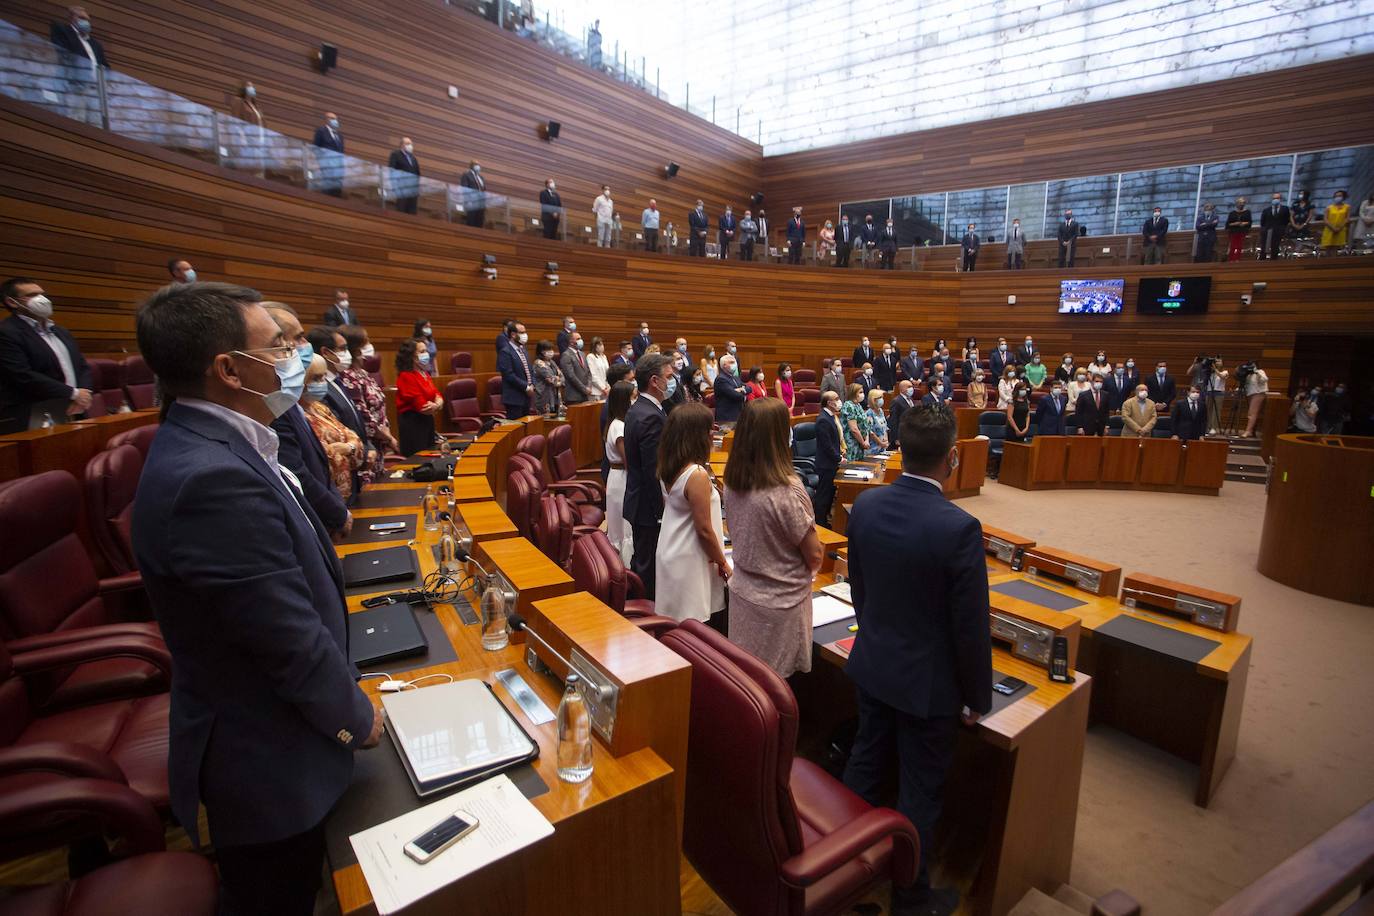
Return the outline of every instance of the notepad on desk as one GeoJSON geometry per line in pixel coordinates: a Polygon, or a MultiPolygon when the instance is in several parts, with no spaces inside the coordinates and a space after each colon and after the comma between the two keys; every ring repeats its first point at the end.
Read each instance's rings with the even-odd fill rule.
{"type": "Polygon", "coordinates": [[[813,628],[856,616],[855,611],[851,605],[830,596],[822,594],[818,596],[813,596],[812,602],[813,610],[813,628]]]}
{"type": "Polygon", "coordinates": [[[873,479],[874,475],[874,471],[855,469],[845,469],[842,473],[843,477],[852,479],[867,480],[873,479]]]}
{"type": "Polygon", "coordinates": [[[849,582],[836,582],[820,589],[824,594],[829,595],[851,605],[853,603],[852,599],[851,586],[849,582]]]}
{"type": "Polygon", "coordinates": [[[479,869],[553,833],[554,827],[525,797],[507,776],[502,774],[349,837],[379,913],[388,914],[404,908],[479,869]],[[404,845],[461,809],[480,823],[473,832],[422,866],[403,853],[404,845]]]}

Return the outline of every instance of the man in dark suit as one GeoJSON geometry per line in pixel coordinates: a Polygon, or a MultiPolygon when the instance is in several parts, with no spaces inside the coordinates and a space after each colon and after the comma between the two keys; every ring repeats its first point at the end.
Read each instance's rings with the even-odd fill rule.
{"type": "Polygon", "coordinates": [[[1144,379],[1147,386],[1149,399],[1158,404],[1173,404],[1176,392],[1176,384],[1167,372],[1167,364],[1162,360],[1157,363],[1155,372],[1144,379]]]}
{"type": "Polygon", "coordinates": [[[84,8],[78,5],[68,8],[68,20],[64,22],[53,22],[50,27],[50,39],[53,44],[70,54],[89,60],[93,67],[109,67],[101,42],[92,35],[91,21],[84,8]]]}
{"type": "Polygon", "coordinates": [[[52,305],[37,282],[28,278],[11,278],[0,287],[0,296],[9,315],[0,325],[0,434],[20,432],[43,423],[43,414],[50,414],[56,423],[83,414],[92,404],[92,373],[76,342],[67,331],[51,321],[52,305]]]}
{"type": "Polygon", "coordinates": [[[356,313],[352,310],[347,291],[340,289],[335,292],[335,302],[324,312],[323,321],[327,327],[334,327],[355,325],[359,323],[356,313]]]}
{"type": "Polygon", "coordinates": [[[952,387],[944,377],[933,373],[927,383],[927,393],[921,400],[920,404],[924,407],[942,407],[948,404],[952,396],[952,387]]]}
{"type": "Polygon", "coordinates": [[[313,140],[317,165],[321,177],[317,186],[319,190],[336,197],[342,196],[344,168],[343,157],[345,150],[345,143],[340,131],[340,122],[335,112],[325,112],[325,123],[316,129],[313,140]]]}
{"type": "Polygon", "coordinates": [[[873,364],[874,374],[878,387],[885,391],[892,391],[896,389],[897,370],[899,365],[899,359],[892,344],[887,343],[873,364]]]}
{"type": "Polygon", "coordinates": [[[974,271],[981,243],[979,237],[976,232],[974,223],[970,223],[961,241],[962,263],[962,270],[968,272],[974,271]]]}
{"type": "Polygon", "coordinates": [[[621,341],[619,350],[616,355],[611,361],[611,366],[620,365],[626,365],[630,367],[632,372],[635,362],[633,346],[631,341],[621,341]]]}
{"type": "Polygon", "coordinates": [[[633,351],[633,356],[635,363],[644,356],[648,348],[653,342],[649,332],[649,327],[647,322],[641,322],[639,328],[638,333],[632,338],[631,343],[633,351]]]}
{"type": "Polygon", "coordinates": [[[167,286],[142,305],[137,318],[138,347],[173,402],[149,452],[132,515],[132,536],[138,567],[177,673],[172,688],[168,765],[172,811],[199,845],[198,806],[204,805],[221,877],[220,914],[312,914],[324,859],[324,819],[351,783],[354,750],[376,746],[383,732],[383,717],[356,684],[357,672],[348,657],[346,608],[341,569],[328,536],[289,470],[280,465],[268,423],[293,397],[281,397],[281,363],[295,358],[255,291],[225,284],[167,286]]]}
{"type": "Polygon", "coordinates": [[[568,347],[559,358],[559,367],[563,374],[565,385],[563,391],[564,401],[568,404],[578,404],[594,399],[590,370],[586,361],[582,336],[574,330],[571,333],[568,347]]]}
{"type": "Polygon", "coordinates": [[[1107,394],[1103,390],[1104,384],[1100,378],[1093,380],[1091,390],[1082,392],[1076,400],[1075,415],[1078,435],[1104,436],[1106,432],[1108,418],[1111,411],[1107,394]]]}
{"type": "Polygon", "coordinates": [[[572,333],[576,330],[576,323],[574,317],[570,315],[564,318],[562,327],[556,337],[556,345],[560,355],[566,351],[570,345],[572,333]]]}
{"type": "Polygon", "coordinates": [[[856,370],[853,379],[853,383],[860,385],[863,393],[863,406],[867,406],[869,393],[879,387],[874,375],[872,363],[866,363],[856,370]]]}
{"type": "Polygon", "coordinates": [[[1071,210],[1067,210],[1057,230],[1057,236],[1059,251],[1058,267],[1064,268],[1073,266],[1077,238],[1079,237],[1079,225],[1076,221],[1071,210]]]}
{"type": "Polygon", "coordinates": [[[850,589],[860,629],[844,671],[857,686],[859,726],[843,782],[872,805],[883,804],[887,776],[895,761],[898,772],[897,809],[914,823],[921,840],[921,867],[916,881],[910,888],[894,887],[892,913],[952,913],[958,904],[958,891],[931,888],[928,866],[935,850],[934,831],[941,807],[944,781],[953,758],[960,722],[969,727],[991,709],[993,672],[987,614],[989,588],[980,522],[944,497],[942,484],[958,468],[955,415],[946,408],[917,408],[907,412],[897,433],[901,445],[903,475],[888,486],[869,489],[857,497],[848,520],[850,589]]]}
{"type": "Polygon", "coordinates": [[[528,337],[524,324],[514,321],[509,330],[506,345],[497,355],[497,370],[502,379],[501,399],[508,419],[519,419],[530,413],[534,395],[534,379],[526,347],[528,337]]]}
{"type": "Polygon", "coordinates": [[[654,596],[656,551],[663,508],[663,493],[657,474],[658,447],[666,416],[662,404],[670,397],[671,359],[663,354],[649,354],[638,361],[634,372],[640,395],[631,406],[625,420],[624,444],[626,456],[626,484],[624,500],[624,518],[631,524],[634,548],[631,567],[643,582],[648,599],[654,596]]]}
{"type": "Polygon", "coordinates": [[[936,360],[931,364],[929,373],[925,379],[927,386],[938,384],[945,386],[945,398],[952,396],[953,381],[950,371],[949,364],[940,360],[936,360]]]}
{"type": "MultiPolygon", "coordinates": [[[[914,387],[912,383],[904,379],[897,385],[897,395],[894,399],[889,412],[888,425],[889,434],[899,429],[902,416],[906,411],[915,406],[914,387]]],[[[889,437],[889,443],[893,444],[895,440],[889,437]]]]}
{"type": "Polygon", "coordinates": [[[736,235],[738,223],[732,212],[732,208],[728,205],[718,222],[718,242],[721,260],[728,259],[729,248],[736,235]]]}
{"type": "Polygon", "coordinates": [[[544,239],[557,239],[563,211],[561,197],[556,190],[556,181],[550,177],[538,196],[541,207],[541,226],[544,239]]]}
{"type": "Polygon", "coordinates": [[[1291,210],[1282,203],[1282,196],[1278,191],[1272,195],[1271,204],[1261,212],[1260,259],[1277,259],[1280,245],[1291,219],[1291,210]]]}
{"type": "Polygon", "coordinates": [[[913,345],[909,350],[908,355],[901,360],[900,367],[905,378],[918,382],[924,378],[924,365],[919,353],[919,349],[913,345]]]}
{"type": "Polygon", "coordinates": [[[738,421],[743,406],[747,398],[747,385],[738,373],[738,363],[736,357],[728,354],[719,359],[719,372],[714,383],[715,401],[715,418],[718,423],[733,423],[738,421]]]}
{"type": "Polygon", "coordinates": [[[1103,390],[1106,395],[1110,410],[1114,412],[1119,411],[1126,399],[1134,393],[1135,386],[1126,378],[1124,365],[1118,363],[1111,374],[1107,375],[1103,380],[1103,390]]]}
{"type": "Polygon", "coordinates": [[[1166,259],[1166,248],[1169,220],[1163,216],[1160,208],[1156,207],[1153,212],[1152,216],[1145,221],[1142,228],[1142,234],[1144,245],[1143,264],[1163,264],[1166,259]]]}
{"type": "Polygon", "coordinates": [[[1034,419],[1037,435],[1065,435],[1065,412],[1067,404],[1062,383],[1056,381],[1052,386],[1049,396],[1042,398],[1037,406],[1034,419]]]}
{"type": "Polygon", "coordinates": [[[1024,366],[1031,363],[1036,355],[1036,351],[1032,336],[1028,334],[1024,340],[1023,346],[1015,352],[1015,361],[1018,366],[1024,366]]]}
{"type": "Polygon", "coordinates": [[[874,356],[874,352],[871,347],[869,337],[864,336],[861,341],[860,345],[855,348],[852,354],[851,364],[853,368],[857,369],[862,367],[865,363],[872,363],[874,356]]]}
{"type": "Polygon", "coordinates": [[[857,238],[850,224],[848,216],[842,215],[835,239],[836,247],[836,267],[848,268],[851,253],[857,238]]]}
{"type": "Polygon", "coordinates": [[[786,236],[788,241],[788,264],[800,264],[802,253],[805,243],[806,231],[800,207],[794,207],[792,218],[788,220],[786,236]]]}
{"type": "Polygon", "coordinates": [[[481,174],[481,165],[476,161],[471,161],[468,170],[460,177],[460,185],[466,189],[463,195],[466,226],[484,228],[486,203],[485,182],[481,174]]]}
{"type": "Polygon", "coordinates": [[[816,443],[815,472],[819,480],[813,498],[813,506],[816,523],[824,527],[828,525],[835,492],[835,477],[839,464],[844,457],[844,438],[839,419],[841,399],[839,393],[828,391],[822,394],[821,409],[816,421],[816,443]]]}
{"type": "Polygon", "coordinates": [[[1198,388],[1194,386],[1174,404],[1169,414],[1171,426],[1171,438],[1186,441],[1202,439],[1206,430],[1207,411],[1198,388]]]}
{"type": "Polygon", "coordinates": [[[989,365],[992,375],[996,380],[1004,377],[1007,366],[1016,366],[1016,359],[1010,352],[1005,338],[999,336],[997,345],[993,350],[989,359],[989,365]]]}
{"type": "MultiPolygon", "coordinates": [[[[307,502],[331,534],[344,537],[351,531],[353,520],[344,500],[335,489],[327,457],[321,444],[299,404],[293,403],[271,420],[271,426],[278,436],[278,461],[296,476],[307,502]]],[[[277,325],[287,345],[296,346],[298,371],[292,378],[282,380],[282,390],[290,389],[298,400],[303,388],[305,369],[315,354],[294,310],[281,303],[267,303],[264,308],[277,325]]]]}
{"type": "Polygon", "coordinates": [[[881,259],[880,269],[895,270],[895,257],[898,247],[898,243],[895,225],[893,219],[888,219],[879,236],[879,247],[881,259]]]}
{"type": "Polygon", "coordinates": [[[689,214],[689,256],[704,257],[706,240],[709,229],[709,217],[705,214],[703,201],[697,200],[695,208],[689,214]]]}
{"type": "Polygon", "coordinates": [[[757,242],[762,245],[762,254],[765,259],[769,256],[770,230],[769,223],[764,209],[760,208],[756,222],[757,226],[757,242]]]}
{"type": "Polygon", "coordinates": [[[864,257],[865,263],[871,254],[877,250],[879,239],[879,228],[874,224],[872,214],[866,214],[864,223],[860,230],[860,242],[864,250],[864,257]]]}
{"type": "Polygon", "coordinates": [[[1020,224],[1019,219],[1014,219],[1008,233],[1006,241],[1006,269],[1024,269],[1024,255],[1026,238],[1020,224]]]}
{"type": "Polygon", "coordinates": [[[400,173],[392,176],[393,184],[393,193],[396,197],[397,209],[404,213],[416,214],[419,189],[420,166],[413,152],[413,141],[408,137],[403,137],[399,149],[392,151],[389,157],[388,166],[393,172],[400,173]]]}

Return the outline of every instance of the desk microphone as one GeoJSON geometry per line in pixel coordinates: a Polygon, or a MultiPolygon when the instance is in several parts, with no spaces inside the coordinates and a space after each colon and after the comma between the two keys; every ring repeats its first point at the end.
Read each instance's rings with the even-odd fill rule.
{"type": "Polygon", "coordinates": [[[513,632],[522,631],[535,640],[550,653],[565,665],[569,673],[578,674],[585,690],[594,690],[600,695],[603,701],[608,701],[616,689],[611,684],[598,684],[589,680],[582,672],[544,640],[533,629],[528,626],[526,619],[521,615],[513,612],[508,615],[508,623],[513,632]]]}

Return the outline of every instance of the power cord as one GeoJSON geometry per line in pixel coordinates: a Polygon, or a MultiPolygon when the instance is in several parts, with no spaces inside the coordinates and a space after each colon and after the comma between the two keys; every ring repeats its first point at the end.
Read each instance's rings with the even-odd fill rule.
{"type": "Polygon", "coordinates": [[[451,604],[461,598],[462,591],[473,587],[473,578],[469,575],[458,577],[448,575],[436,569],[425,576],[420,588],[389,593],[368,598],[362,602],[363,608],[372,608],[400,603],[433,605],[438,604],[451,604]]]}
{"type": "Polygon", "coordinates": [[[427,680],[438,678],[447,678],[446,683],[453,683],[454,679],[451,674],[439,673],[427,675],[407,681],[398,679],[386,672],[363,674],[361,678],[386,678],[378,687],[379,691],[387,693],[396,692],[409,688],[416,689],[415,685],[427,680]]]}

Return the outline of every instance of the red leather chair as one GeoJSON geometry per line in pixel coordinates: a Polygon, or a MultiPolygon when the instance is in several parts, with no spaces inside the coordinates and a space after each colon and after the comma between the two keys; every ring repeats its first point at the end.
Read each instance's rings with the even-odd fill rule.
{"type": "Polygon", "coordinates": [[[642,630],[657,639],[661,639],[664,634],[676,628],[679,622],[674,618],[658,615],[650,615],[648,616],[632,618],[632,622],[642,630]]]}
{"type": "Polygon", "coordinates": [[[88,360],[92,376],[92,407],[86,412],[88,417],[94,417],[117,413],[126,401],[120,379],[120,364],[114,360],[98,358],[93,358],[88,360]]]}
{"type": "Polygon", "coordinates": [[[84,477],[87,517],[92,537],[110,569],[120,574],[138,571],[131,540],[131,518],[133,505],[144,461],[143,456],[134,445],[122,445],[97,453],[86,465],[84,477]]]}
{"type": "Polygon", "coordinates": [[[813,369],[801,368],[795,370],[793,376],[794,387],[798,388],[805,387],[816,387],[818,383],[817,371],[813,369]]]}
{"type": "Polygon", "coordinates": [[[508,468],[506,504],[506,513],[515,525],[520,535],[533,542],[535,538],[535,526],[536,512],[542,493],[538,480],[521,464],[512,463],[508,468]]]}
{"type": "Polygon", "coordinates": [[[575,539],[585,534],[599,530],[578,524],[578,515],[570,501],[561,494],[545,493],[539,501],[534,522],[534,542],[544,554],[565,570],[570,568],[570,559],[575,539]]]}
{"type": "Polygon", "coordinates": [[[570,423],[554,427],[547,435],[548,463],[551,470],[551,476],[555,482],[574,482],[583,484],[595,494],[595,503],[604,509],[605,501],[604,485],[599,476],[599,466],[595,469],[596,479],[577,477],[578,468],[572,445],[573,431],[570,423]]]}
{"type": "Polygon", "coordinates": [[[741,916],[796,916],[842,912],[879,883],[890,880],[903,887],[915,879],[920,853],[918,836],[911,822],[895,810],[872,807],[817,765],[794,757],[797,728],[797,703],[786,682],[762,662],[701,622],[690,619],[662,636],[661,642],[692,663],[691,696],[683,849],[688,859],[729,908],[741,916]]]}
{"type": "Polygon", "coordinates": [[[453,374],[462,375],[471,375],[473,370],[472,357],[471,352],[463,351],[453,352],[450,358],[450,369],[453,374]]]}
{"type": "Polygon", "coordinates": [[[545,437],[537,435],[524,437],[518,443],[510,461],[522,463],[539,481],[543,489],[552,492],[561,493],[569,498],[579,515],[579,523],[587,526],[598,527],[604,519],[604,511],[595,504],[597,492],[584,481],[555,481],[543,461],[545,437]]]}
{"type": "Polygon", "coordinates": [[[444,397],[448,420],[459,433],[475,433],[481,430],[482,414],[477,397],[477,382],[470,378],[460,378],[447,383],[444,392],[444,397]]]}
{"type": "Polygon", "coordinates": [[[109,450],[117,448],[123,445],[130,445],[138,449],[143,460],[147,458],[148,452],[159,428],[159,424],[154,423],[126,430],[111,437],[107,442],[105,448],[109,450]]]}
{"type": "Polygon", "coordinates": [[[578,589],[590,593],[607,606],[630,619],[654,615],[654,602],[644,598],[644,587],[638,576],[626,568],[618,552],[605,533],[598,529],[588,529],[573,540],[568,568],[578,589]]]}
{"type": "Polygon", "coordinates": [[[374,354],[372,356],[360,356],[360,365],[369,375],[376,384],[381,388],[385,388],[386,386],[381,370],[381,366],[380,357],[374,354]]]}
{"type": "Polygon", "coordinates": [[[134,410],[146,409],[155,406],[156,392],[155,376],[140,355],[133,355],[125,358],[120,367],[120,383],[128,402],[134,410]]]}
{"type": "Polygon", "coordinates": [[[505,409],[501,399],[501,376],[497,375],[488,378],[486,385],[486,402],[487,406],[486,413],[494,417],[506,418],[505,409]]]}
{"type": "MultiPolygon", "coordinates": [[[[0,642],[14,655],[118,632],[162,640],[155,623],[119,623],[105,602],[126,593],[142,594],[142,577],[136,572],[99,580],[86,549],[75,532],[81,498],[80,487],[71,473],[52,471],[0,484],[0,570],[0,642]]],[[[50,673],[29,683],[34,699],[45,708],[74,706],[112,694],[149,694],[167,689],[165,671],[138,658],[113,657],[50,673]]]]}
{"type": "Polygon", "coordinates": [[[820,391],[816,388],[804,388],[796,391],[797,406],[796,411],[797,415],[812,416],[818,415],[820,411],[820,391]]]}

